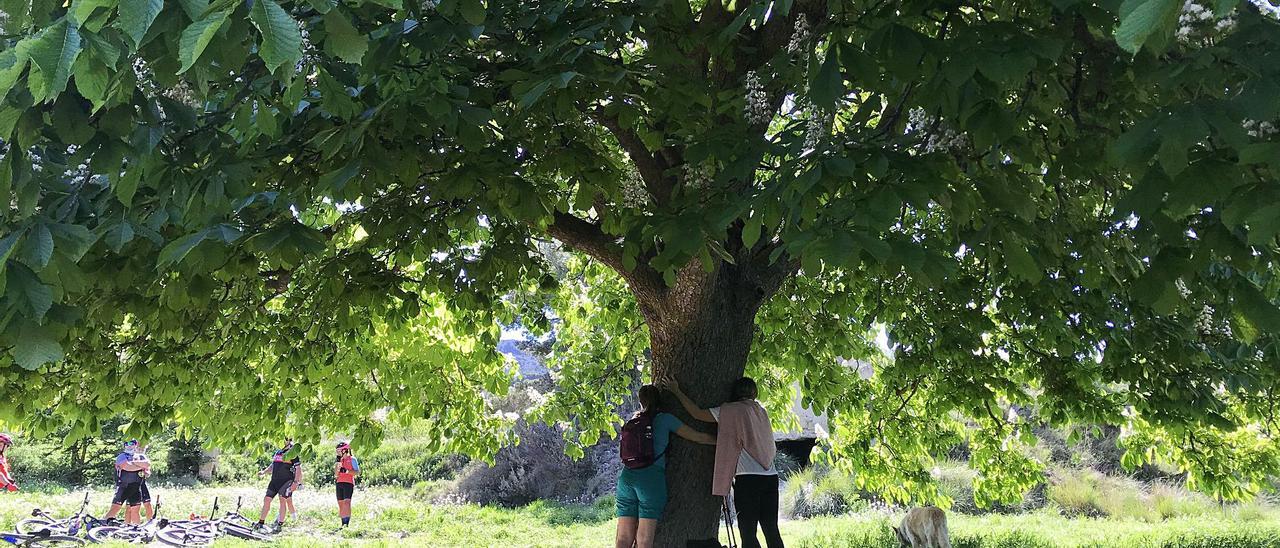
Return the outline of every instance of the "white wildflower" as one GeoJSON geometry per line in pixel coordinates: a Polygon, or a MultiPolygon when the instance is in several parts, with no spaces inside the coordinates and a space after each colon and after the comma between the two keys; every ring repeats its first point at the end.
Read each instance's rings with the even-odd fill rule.
{"type": "Polygon", "coordinates": [[[755,71],[749,71],[746,77],[746,97],[745,118],[751,125],[766,124],[772,120],[773,114],[769,104],[769,99],[759,78],[755,71]]]}
{"type": "Polygon", "coordinates": [[[437,0],[423,0],[421,5],[424,10],[432,10],[437,8],[439,1],[437,0]]]}

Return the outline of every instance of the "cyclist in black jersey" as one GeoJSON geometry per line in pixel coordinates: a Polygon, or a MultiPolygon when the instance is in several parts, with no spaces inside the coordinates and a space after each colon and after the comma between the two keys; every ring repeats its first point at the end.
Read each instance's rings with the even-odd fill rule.
{"type": "Polygon", "coordinates": [[[115,463],[116,491],[109,512],[104,516],[104,520],[114,520],[119,513],[122,507],[127,504],[126,516],[125,521],[129,523],[141,523],[138,508],[142,503],[141,487],[144,473],[150,473],[150,462],[144,459],[135,461],[139,446],[137,440],[130,440],[125,442],[121,452],[117,457],[115,463]]]}
{"type": "Polygon", "coordinates": [[[291,505],[292,493],[299,484],[301,473],[300,457],[294,456],[289,459],[288,454],[293,447],[292,440],[286,440],[285,446],[273,454],[272,461],[266,468],[259,472],[259,477],[270,474],[270,478],[259,519],[255,528],[260,530],[265,528],[265,521],[270,511],[271,504],[278,495],[281,499],[274,530],[279,531],[283,525],[291,505]]]}

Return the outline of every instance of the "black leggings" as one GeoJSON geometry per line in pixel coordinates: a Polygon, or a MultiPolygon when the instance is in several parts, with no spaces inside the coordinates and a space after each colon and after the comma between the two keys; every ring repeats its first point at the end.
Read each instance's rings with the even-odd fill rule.
{"type": "Polygon", "coordinates": [[[779,501],[779,480],[777,475],[737,475],[734,482],[734,505],[737,515],[742,548],[757,548],[761,546],[756,535],[757,523],[763,532],[768,548],[783,548],[783,542],[778,527],[779,501]]]}

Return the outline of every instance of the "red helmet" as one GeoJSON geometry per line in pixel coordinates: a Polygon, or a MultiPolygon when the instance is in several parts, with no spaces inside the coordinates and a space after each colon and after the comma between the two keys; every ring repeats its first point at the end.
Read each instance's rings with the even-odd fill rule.
{"type": "Polygon", "coordinates": [[[13,441],[11,437],[5,434],[0,434],[0,443],[7,445],[12,445],[13,441]]]}
{"type": "Polygon", "coordinates": [[[346,442],[339,442],[337,445],[337,449],[340,450],[346,449],[349,450],[350,448],[350,444],[346,442]]]}

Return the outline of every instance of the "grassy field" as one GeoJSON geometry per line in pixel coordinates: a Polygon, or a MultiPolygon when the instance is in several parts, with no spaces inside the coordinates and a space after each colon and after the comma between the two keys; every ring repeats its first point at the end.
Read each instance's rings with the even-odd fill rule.
{"type": "MultiPolygon", "coordinates": [[[[339,532],[331,489],[300,491],[295,499],[302,519],[287,526],[275,546],[306,548],[318,544],[401,547],[410,546],[605,546],[611,544],[613,531],[611,503],[565,506],[539,503],[515,510],[464,505],[434,505],[410,489],[379,488],[359,491],[355,499],[353,525],[339,532]]],[[[1120,548],[1243,548],[1280,547],[1280,517],[1270,513],[1221,511],[1213,514],[1159,521],[1067,518],[1050,511],[1014,516],[950,516],[950,524],[955,548],[1115,547],[1120,548]]],[[[783,532],[789,546],[877,548],[895,546],[888,525],[893,515],[868,512],[854,515],[783,522],[783,532]]],[[[215,496],[234,506],[237,496],[247,501],[243,513],[253,517],[261,500],[260,488],[168,488],[157,486],[152,491],[160,497],[162,515],[177,517],[192,513],[207,514],[215,496]]],[[[56,515],[71,514],[78,506],[84,491],[55,493],[19,493],[0,496],[0,528],[8,529],[38,505],[56,515]]],[[[91,514],[105,513],[111,492],[99,489],[91,491],[91,514]]],[[[253,546],[229,540],[218,545],[253,546]]]]}

